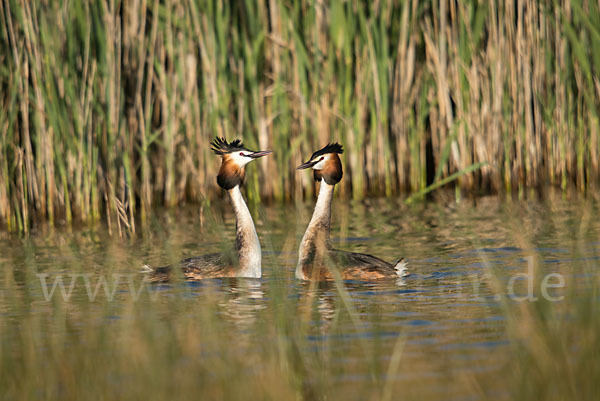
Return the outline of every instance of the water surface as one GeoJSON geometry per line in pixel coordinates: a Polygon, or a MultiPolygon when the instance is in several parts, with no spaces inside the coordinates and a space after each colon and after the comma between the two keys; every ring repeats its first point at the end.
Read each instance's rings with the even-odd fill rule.
{"type": "Polygon", "coordinates": [[[332,235],[336,248],[372,254],[391,262],[401,256],[409,260],[410,277],[392,282],[301,283],[293,278],[298,244],[312,212],[312,203],[290,206],[251,206],[263,248],[263,279],[216,279],[195,283],[175,282],[145,287],[138,272],[143,264],[162,265],[231,245],[234,238],[234,218],[227,205],[203,209],[193,206],[156,214],[150,224],[131,237],[109,236],[103,224],[93,228],[54,229],[39,226],[30,237],[0,234],[0,278],[1,388],[7,398],[99,398],[126,395],[125,399],[179,398],[191,392],[199,396],[241,399],[252,393],[261,398],[318,398],[363,399],[384,397],[453,400],[508,397],[510,392],[499,379],[512,355],[504,307],[526,297],[528,289],[526,278],[514,279],[514,300],[508,286],[513,275],[527,272],[530,262],[535,269],[534,297],[541,298],[540,280],[550,272],[565,276],[564,287],[547,290],[554,301],[574,288],[583,295],[598,278],[595,271],[600,243],[596,204],[588,201],[555,197],[550,200],[501,200],[497,198],[404,205],[401,200],[370,199],[362,202],[334,200],[332,235]],[[67,300],[56,286],[53,296],[48,296],[56,279],[62,279],[67,291],[72,279],[74,288],[67,300]],[[105,279],[110,290],[107,297],[102,286],[91,300],[99,280],[105,279]]]}

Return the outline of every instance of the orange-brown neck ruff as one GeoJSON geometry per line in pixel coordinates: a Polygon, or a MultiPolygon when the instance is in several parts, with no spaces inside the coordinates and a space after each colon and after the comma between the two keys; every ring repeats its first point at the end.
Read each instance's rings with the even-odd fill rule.
{"type": "Polygon", "coordinates": [[[314,177],[315,181],[320,181],[322,178],[328,185],[334,185],[341,181],[343,174],[343,170],[340,158],[336,153],[332,153],[326,163],[323,169],[319,170],[314,170],[314,177]]]}
{"type": "Polygon", "coordinates": [[[227,190],[234,188],[237,184],[240,188],[243,183],[245,175],[245,167],[240,167],[233,161],[229,155],[224,155],[223,160],[217,178],[217,182],[219,186],[227,190]]]}

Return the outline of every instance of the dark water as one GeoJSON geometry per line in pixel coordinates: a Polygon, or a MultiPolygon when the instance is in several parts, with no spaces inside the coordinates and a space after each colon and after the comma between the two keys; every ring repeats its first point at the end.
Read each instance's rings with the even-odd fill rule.
{"type": "MultiPolygon", "coordinates": [[[[551,273],[560,273],[565,279],[562,288],[549,288],[548,294],[552,302],[574,288],[584,293],[595,276],[600,235],[595,202],[556,197],[551,200],[514,201],[494,198],[405,205],[400,200],[334,201],[332,236],[336,248],[372,254],[392,262],[400,256],[407,258],[411,275],[402,281],[369,283],[354,282],[310,284],[296,281],[294,275],[298,244],[312,212],[312,205],[251,207],[263,249],[263,278],[259,280],[208,280],[198,283],[177,282],[144,288],[138,270],[143,264],[164,265],[185,257],[211,252],[234,241],[234,219],[227,205],[205,208],[189,207],[159,214],[133,238],[109,237],[104,227],[65,230],[42,227],[27,238],[6,234],[0,235],[0,307],[2,366],[5,370],[22,359],[34,358],[21,368],[44,370],[56,364],[73,368],[102,354],[115,354],[114,343],[95,338],[100,327],[109,339],[118,335],[105,328],[118,323],[120,334],[128,329],[123,320],[154,319],[158,322],[144,333],[153,339],[139,342],[169,347],[181,340],[180,330],[194,322],[204,322],[190,336],[228,350],[234,355],[257,354],[259,359],[278,348],[286,362],[273,362],[282,376],[291,375],[311,389],[336,388],[344,399],[399,397],[434,399],[477,399],[482,393],[494,398],[508,395],[507,390],[497,380],[510,356],[510,339],[506,332],[506,303],[518,303],[528,294],[527,278],[514,279],[514,297],[509,286],[513,275],[534,269],[533,296],[542,298],[541,279],[551,273]],[[65,303],[58,287],[52,297],[46,296],[56,278],[63,278],[66,288],[74,278],[73,293],[65,303]],[[110,284],[120,279],[113,296],[106,296],[102,288],[92,302],[89,294],[103,277],[110,284]],[[54,340],[72,344],[78,355],[56,357],[54,340]],[[298,356],[284,344],[295,340],[298,356]],[[300,359],[303,367],[288,367],[300,359]],[[138,300],[132,290],[143,289],[138,300]],[[34,330],[33,339],[22,330],[34,330]]],[[[168,357],[149,357],[148,366],[168,371],[199,356],[180,349],[168,357]]],[[[138,386],[148,377],[123,374],[115,382],[98,379],[99,394],[110,394],[106,387],[138,386]]],[[[9,374],[2,382],[13,396],[24,391],[9,374]]],[[[31,386],[35,387],[66,378],[45,374],[31,386]]],[[[83,366],[80,372],[93,384],[97,377],[83,366]]],[[[108,371],[101,359],[94,372],[108,371]]],[[[560,285],[555,275],[546,283],[560,285]]]]}

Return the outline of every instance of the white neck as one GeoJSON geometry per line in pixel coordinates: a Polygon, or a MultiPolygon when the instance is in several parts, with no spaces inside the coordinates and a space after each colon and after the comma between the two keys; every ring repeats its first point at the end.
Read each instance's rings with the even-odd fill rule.
{"type": "Polygon", "coordinates": [[[311,252],[317,252],[318,249],[330,249],[330,233],[331,207],[334,189],[334,185],[329,185],[323,180],[321,180],[320,188],[315,208],[311,219],[300,244],[298,262],[296,272],[296,277],[302,279],[304,276],[302,272],[302,267],[303,263],[309,256],[311,252]]]}
{"type": "Polygon", "coordinates": [[[252,217],[241,193],[239,186],[236,186],[228,191],[236,217],[236,247],[239,258],[239,266],[240,270],[237,276],[244,277],[261,278],[261,248],[253,221],[252,217]]]}

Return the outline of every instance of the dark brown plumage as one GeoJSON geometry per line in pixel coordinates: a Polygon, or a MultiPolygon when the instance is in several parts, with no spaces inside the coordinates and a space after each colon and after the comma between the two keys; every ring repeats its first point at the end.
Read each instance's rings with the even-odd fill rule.
{"type": "Polygon", "coordinates": [[[393,264],[371,255],[338,250],[328,246],[324,253],[320,257],[316,252],[303,261],[302,265],[302,269],[304,276],[311,280],[315,280],[322,281],[335,279],[333,269],[337,269],[341,279],[348,280],[368,281],[372,280],[398,278],[398,271],[393,267],[404,261],[402,258],[393,264]]]}
{"type": "Polygon", "coordinates": [[[195,257],[187,258],[174,265],[159,267],[154,269],[153,273],[146,277],[148,282],[167,282],[171,277],[174,268],[180,268],[184,277],[188,280],[199,280],[208,278],[225,277],[235,277],[235,260],[232,256],[225,253],[213,253],[195,257]]]}

